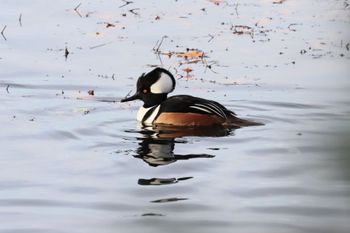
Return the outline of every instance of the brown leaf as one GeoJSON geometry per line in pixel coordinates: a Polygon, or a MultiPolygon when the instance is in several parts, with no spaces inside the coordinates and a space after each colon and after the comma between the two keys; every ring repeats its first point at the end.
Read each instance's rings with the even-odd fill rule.
{"type": "Polygon", "coordinates": [[[216,5],[220,5],[220,3],[226,2],[222,0],[209,0],[209,2],[214,3],[216,5]]]}
{"type": "Polygon", "coordinates": [[[192,58],[202,58],[204,55],[204,53],[198,50],[194,49],[192,50],[190,50],[186,52],[177,52],[176,55],[177,57],[192,58]]]}
{"type": "Polygon", "coordinates": [[[186,67],[181,70],[185,71],[187,74],[193,71],[193,69],[189,67],[186,67]]]}

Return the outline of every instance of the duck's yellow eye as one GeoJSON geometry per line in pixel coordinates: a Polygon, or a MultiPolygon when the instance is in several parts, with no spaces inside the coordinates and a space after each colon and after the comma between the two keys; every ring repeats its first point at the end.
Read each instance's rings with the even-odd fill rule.
{"type": "Polygon", "coordinates": [[[149,91],[147,89],[143,89],[143,93],[145,94],[149,91]]]}

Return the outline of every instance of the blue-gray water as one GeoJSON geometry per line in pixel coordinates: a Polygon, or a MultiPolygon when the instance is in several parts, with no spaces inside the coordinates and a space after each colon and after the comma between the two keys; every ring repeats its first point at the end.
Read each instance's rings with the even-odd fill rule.
{"type": "Polygon", "coordinates": [[[247,1],[206,1],[136,1],[125,6],[123,1],[37,1],[1,0],[0,31],[6,26],[0,41],[0,233],[51,232],[55,233],[72,232],[248,232],[349,232],[350,202],[349,144],[350,96],[349,63],[350,22],[348,1],[288,0],[280,4],[273,0],[247,1]],[[141,102],[120,104],[119,100],[135,88],[136,79],[141,73],[149,71],[153,65],[162,65],[176,75],[177,87],[174,94],[188,94],[217,100],[242,117],[262,122],[264,126],[242,128],[228,132],[214,132],[217,136],[180,136],[181,132],[159,138],[137,126],[135,114],[141,102]],[[187,47],[204,51],[205,59],[186,60],[168,52],[186,52],[187,47]],[[242,25],[251,27],[242,34],[233,31],[242,25]],[[188,67],[194,70],[187,75],[183,70],[188,67]],[[88,95],[88,90],[95,90],[95,96],[88,95]],[[156,49],[163,36],[158,55],[156,49]],[[66,47],[70,53],[64,57],[66,47]]]}

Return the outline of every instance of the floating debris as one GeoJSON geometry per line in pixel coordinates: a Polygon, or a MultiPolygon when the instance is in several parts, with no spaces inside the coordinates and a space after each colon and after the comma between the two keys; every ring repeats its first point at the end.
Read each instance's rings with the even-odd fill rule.
{"type": "Polygon", "coordinates": [[[189,67],[184,68],[182,70],[186,72],[188,74],[193,71],[193,69],[189,67]]]}
{"type": "Polygon", "coordinates": [[[292,27],[300,24],[293,23],[289,25],[288,28],[289,30],[295,32],[296,30],[296,29],[292,27]]]}
{"type": "Polygon", "coordinates": [[[285,2],[287,0],[277,0],[273,1],[273,4],[281,4],[285,2]]]}
{"type": "Polygon", "coordinates": [[[109,23],[107,21],[106,26],[106,28],[113,27],[115,27],[115,24],[109,23]]]}
{"type": "Polygon", "coordinates": [[[145,213],[140,216],[144,217],[148,216],[153,217],[161,217],[166,215],[155,213],[145,213]]]}
{"type": "Polygon", "coordinates": [[[209,2],[214,3],[216,5],[221,5],[219,4],[224,3],[227,1],[221,0],[209,0],[209,2]]]}
{"type": "Polygon", "coordinates": [[[176,55],[178,57],[184,57],[185,59],[192,58],[200,58],[204,57],[204,52],[200,51],[196,49],[187,49],[187,52],[177,52],[176,55]]]}
{"type": "Polygon", "coordinates": [[[67,46],[65,47],[65,51],[64,55],[66,60],[67,60],[68,56],[70,53],[68,50],[67,46]]]}
{"type": "Polygon", "coordinates": [[[22,14],[20,14],[19,17],[18,21],[19,19],[19,24],[21,28],[22,26],[22,14]]]}
{"type": "Polygon", "coordinates": [[[7,39],[4,34],[4,32],[7,27],[7,25],[5,25],[1,32],[1,34],[5,41],[7,40],[7,39]]]}
{"type": "Polygon", "coordinates": [[[251,36],[252,38],[254,34],[254,29],[252,27],[244,25],[233,25],[232,24],[231,29],[233,32],[233,34],[241,35],[246,34],[251,36]]]}
{"type": "Polygon", "coordinates": [[[75,13],[76,12],[81,18],[82,16],[78,10],[78,9],[82,4],[83,3],[79,3],[74,9],[75,13]]]}
{"type": "Polygon", "coordinates": [[[133,3],[132,1],[122,0],[124,3],[123,5],[119,6],[119,8],[121,8],[133,3]]]}
{"type": "Polygon", "coordinates": [[[174,197],[176,198],[168,198],[160,199],[152,201],[150,202],[155,203],[160,203],[173,202],[185,200],[188,200],[188,198],[178,198],[174,197]]]}

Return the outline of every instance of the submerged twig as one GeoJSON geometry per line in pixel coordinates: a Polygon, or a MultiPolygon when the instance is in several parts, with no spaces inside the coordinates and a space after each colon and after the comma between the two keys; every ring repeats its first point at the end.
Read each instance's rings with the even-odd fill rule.
{"type": "Polygon", "coordinates": [[[22,28],[22,12],[19,16],[19,20],[18,18],[19,22],[19,24],[22,28]]]}
{"type": "Polygon", "coordinates": [[[273,4],[281,4],[285,2],[287,0],[277,0],[273,1],[273,4]]]}
{"type": "Polygon", "coordinates": [[[233,31],[233,34],[241,35],[246,34],[251,36],[251,38],[254,38],[254,29],[252,27],[244,25],[232,25],[230,29],[231,30],[233,31]]]}
{"type": "Polygon", "coordinates": [[[159,54],[160,52],[160,48],[165,38],[167,38],[166,34],[164,37],[163,35],[161,39],[159,43],[159,41],[157,41],[153,49],[154,52],[159,54]]]}
{"type": "Polygon", "coordinates": [[[136,8],[128,10],[129,12],[135,15],[140,15],[136,12],[134,11],[139,10],[140,10],[140,8],[136,8]]]}
{"type": "Polygon", "coordinates": [[[130,90],[124,98],[125,98],[129,97],[132,92],[132,90],[130,90]]]}
{"type": "Polygon", "coordinates": [[[208,40],[208,43],[212,41],[214,38],[214,36],[210,34],[207,35],[211,38],[208,40]]]}
{"type": "Polygon", "coordinates": [[[4,34],[4,32],[7,27],[7,25],[5,25],[1,32],[1,34],[5,41],[7,40],[7,39],[4,34]]]}
{"type": "Polygon", "coordinates": [[[105,46],[106,45],[110,44],[113,42],[108,42],[106,43],[99,44],[97,45],[88,47],[91,49],[94,49],[105,46]]]}
{"type": "Polygon", "coordinates": [[[83,3],[79,3],[74,9],[75,13],[76,12],[81,18],[82,16],[78,10],[78,9],[82,4],[83,3]]]}
{"type": "Polygon", "coordinates": [[[134,3],[132,1],[122,0],[125,4],[124,4],[118,7],[121,8],[128,5],[134,3]]]}
{"type": "Polygon", "coordinates": [[[295,33],[296,29],[291,27],[298,25],[297,23],[291,23],[293,24],[289,24],[288,28],[290,31],[294,31],[295,33]]]}
{"type": "Polygon", "coordinates": [[[239,16],[238,9],[239,4],[237,2],[235,5],[235,9],[234,7],[237,17],[239,16]]]}
{"type": "Polygon", "coordinates": [[[66,61],[70,52],[68,50],[67,45],[65,48],[65,54],[64,54],[66,61]]]}

